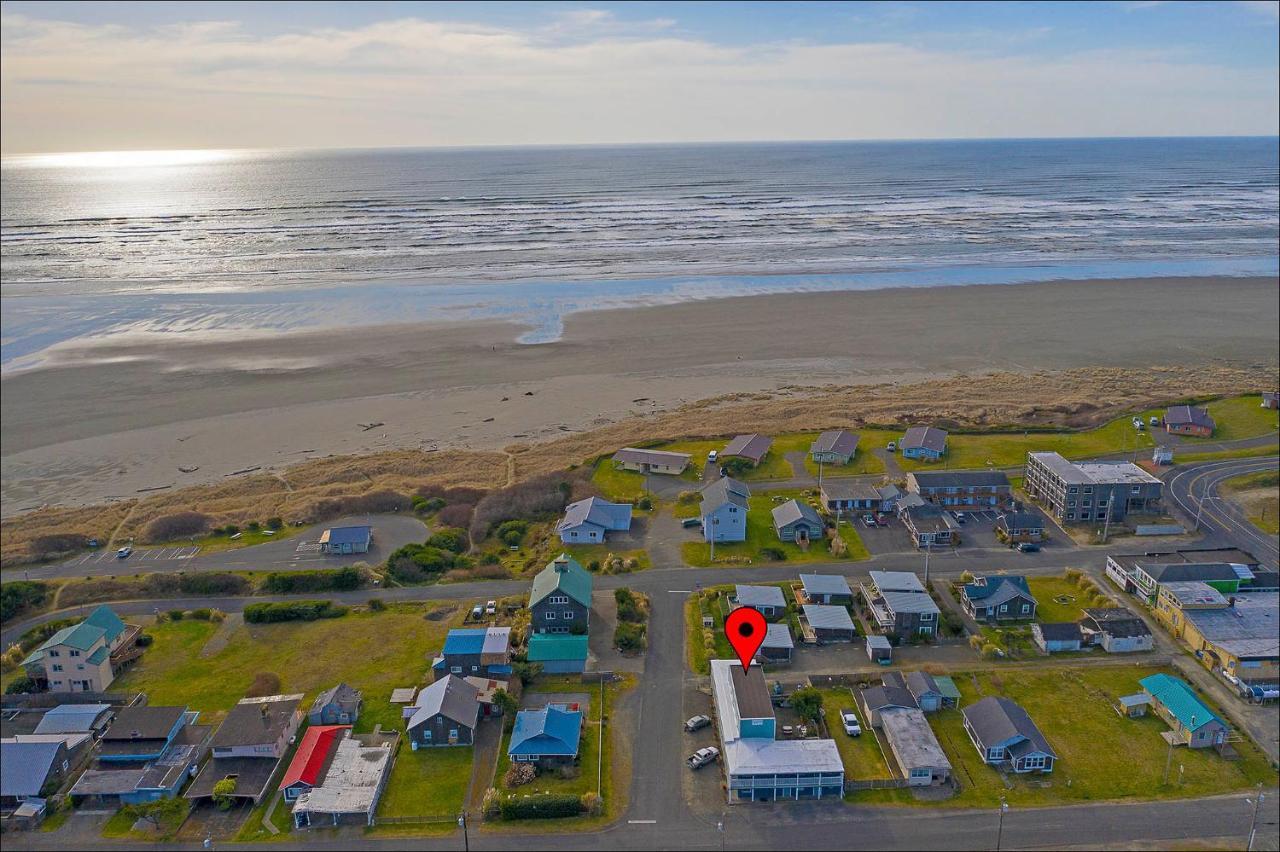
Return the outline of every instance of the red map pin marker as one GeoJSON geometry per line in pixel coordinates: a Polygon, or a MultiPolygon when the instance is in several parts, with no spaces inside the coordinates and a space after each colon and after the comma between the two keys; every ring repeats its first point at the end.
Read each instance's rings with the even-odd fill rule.
{"type": "Polygon", "coordinates": [[[763,642],[767,632],[766,621],[759,611],[751,607],[744,606],[732,611],[725,620],[725,630],[727,638],[737,655],[744,669],[749,668],[752,658],[763,642]]]}

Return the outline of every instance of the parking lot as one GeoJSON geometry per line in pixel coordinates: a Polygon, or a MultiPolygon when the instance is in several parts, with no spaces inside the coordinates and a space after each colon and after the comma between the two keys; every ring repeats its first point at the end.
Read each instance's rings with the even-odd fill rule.
{"type": "Polygon", "coordinates": [[[130,565],[139,562],[158,562],[190,559],[198,554],[201,548],[197,546],[187,546],[185,547],[168,547],[149,549],[136,549],[125,559],[118,559],[116,550],[101,550],[86,554],[67,563],[72,566],[77,566],[100,563],[107,560],[116,561],[126,565],[130,565]]]}

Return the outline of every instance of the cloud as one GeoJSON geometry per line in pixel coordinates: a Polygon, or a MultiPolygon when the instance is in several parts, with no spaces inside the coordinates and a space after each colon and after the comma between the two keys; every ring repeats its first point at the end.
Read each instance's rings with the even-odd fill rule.
{"type": "Polygon", "coordinates": [[[150,28],[86,25],[5,14],[0,22],[0,95],[5,106],[0,138],[5,153],[103,148],[442,145],[851,138],[1231,134],[1275,132],[1279,94],[1274,69],[1251,70],[1191,61],[1174,52],[1090,51],[1049,57],[885,42],[821,44],[793,40],[730,46],[688,36],[659,22],[626,23],[607,12],[585,9],[565,13],[552,26],[526,30],[404,17],[351,28],[313,28],[263,36],[229,20],[150,28]]]}

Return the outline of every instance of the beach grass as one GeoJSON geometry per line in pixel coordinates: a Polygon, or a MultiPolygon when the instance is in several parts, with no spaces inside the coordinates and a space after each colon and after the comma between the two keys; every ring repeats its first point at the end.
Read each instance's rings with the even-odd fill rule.
{"type": "Polygon", "coordinates": [[[1226,480],[1222,486],[1232,500],[1241,505],[1250,521],[1263,532],[1273,535],[1280,534],[1280,473],[1274,470],[1268,470],[1244,475],[1226,480]]]}
{"type": "MultiPolygon", "coordinates": [[[[1067,577],[1028,577],[1028,585],[1037,602],[1036,612],[1037,620],[1043,623],[1064,622],[1076,622],[1083,616],[1082,608],[1095,606],[1090,600],[1090,593],[1095,595],[1099,593],[1092,581],[1085,578],[1086,587],[1082,588],[1078,582],[1067,577]]],[[[1100,607],[1112,605],[1108,603],[1098,603],[1100,607]]]]}

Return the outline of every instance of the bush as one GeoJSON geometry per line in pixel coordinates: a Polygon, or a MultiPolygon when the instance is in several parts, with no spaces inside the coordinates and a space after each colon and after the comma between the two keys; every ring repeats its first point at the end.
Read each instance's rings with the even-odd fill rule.
{"type": "Polygon", "coordinates": [[[447,527],[439,530],[428,538],[426,545],[459,554],[464,553],[469,547],[465,530],[447,527]]]}
{"type": "Polygon", "coordinates": [[[981,652],[982,656],[987,659],[991,659],[997,657],[999,654],[999,649],[997,645],[988,642],[982,645],[981,652]]]}
{"type": "Polygon", "coordinates": [[[30,610],[38,608],[45,603],[49,596],[50,585],[36,581],[13,581],[0,585],[0,621],[7,621],[30,610]]]}
{"type": "Polygon", "coordinates": [[[512,665],[513,674],[520,679],[523,686],[527,686],[542,670],[542,664],[538,663],[530,663],[523,661],[515,661],[512,665]]]}
{"type": "Polygon", "coordinates": [[[229,536],[237,534],[241,532],[240,527],[234,524],[229,524],[223,527],[223,531],[225,535],[229,536]]]}
{"type": "Polygon", "coordinates": [[[823,694],[812,686],[799,688],[792,694],[790,700],[791,707],[801,719],[816,721],[821,712],[823,704],[823,694]]]}
{"type": "Polygon", "coordinates": [[[583,793],[580,800],[583,813],[592,816],[598,816],[603,813],[604,805],[604,801],[599,795],[594,792],[583,793]]]}
{"type": "Polygon", "coordinates": [[[485,792],[482,803],[482,817],[487,821],[494,820],[500,815],[501,801],[501,796],[496,788],[490,787],[485,792]]]}
{"type": "Polygon", "coordinates": [[[448,570],[454,568],[458,560],[457,554],[424,544],[411,543],[400,547],[388,557],[387,568],[392,577],[403,583],[415,583],[435,579],[448,570]]]}
{"type": "Polygon", "coordinates": [[[360,588],[365,580],[364,574],[356,566],[348,566],[337,569],[321,569],[317,570],[273,572],[267,575],[263,583],[263,590],[272,594],[285,594],[324,591],[348,591],[360,588]]]}
{"type": "Polygon", "coordinates": [[[720,465],[725,471],[726,475],[732,477],[739,477],[753,468],[753,464],[749,460],[739,457],[732,457],[722,461],[720,465]]]}
{"type": "Polygon", "coordinates": [[[422,510],[428,513],[433,512],[438,512],[446,506],[446,501],[441,497],[429,497],[421,504],[422,510]]]}
{"type": "Polygon", "coordinates": [[[380,598],[371,598],[367,603],[369,610],[373,612],[381,612],[387,609],[386,603],[380,598]]]}
{"type": "Polygon", "coordinates": [[[235,778],[227,777],[215,783],[212,789],[212,799],[219,809],[225,811],[229,810],[234,803],[234,793],[236,792],[237,782],[235,778]]]}
{"type": "Polygon", "coordinates": [[[184,611],[180,609],[174,609],[167,612],[169,620],[176,622],[183,619],[185,615],[184,611]]]}
{"type": "Polygon", "coordinates": [[[617,606],[617,616],[620,621],[637,623],[644,621],[644,614],[640,605],[640,601],[630,589],[624,587],[615,590],[615,599],[617,606]]]}
{"type": "Polygon", "coordinates": [[[299,620],[310,621],[325,618],[341,617],[347,614],[349,608],[342,606],[336,606],[332,601],[324,600],[269,603],[257,603],[247,606],[244,611],[245,621],[249,623],[274,623],[299,620]]]}
{"type": "Polygon", "coordinates": [[[513,763],[504,775],[504,784],[509,788],[513,788],[530,783],[535,780],[537,775],[535,767],[531,764],[523,763],[513,763]]]}
{"type": "Polygon", "coordinates": [[[149,522],[143,529],[142,536],[144,541],[156,543],[203,535],[210,529],[211,517],[203,513],[194,511],[184,511],[158,517],[149,522]]]}
{"type": "Polygon", "coordinates": [[[281,679],[277,674],[270,672],[259,672],[254,678],[246,693],[246,697],[260,697],[278,695],[281,691],[281,679]]]}
{"type": "Polygon", "coordinates": [[[154,636],[146,633],[140,633],[136,639],[136,645],[143,648],[150,647],[154,642],[154,636]]]}
{"type": "Polygon", "coordinates": [[[550,518],[561,513],[572,491],[572,487],[563,472],[551,472],[490,492],[477,501],[470,526],[471,540],[480,541],[487,537],[491,530],[505,521],[550,518]]]}
{"type": "Polygon", "coordinates": [[[762,558],[778,561],[785,561],[788,555],[781,548],[774,546],[767,546],[761,548],[759,552],[762,558]]]}
{"type": "Polygon", "coordinates": [[[680,492],[677,498],[678,503],[686,505],[694,503],[699,501],[702,495],[698,492],[693,490],[686,490],[680,492]]]}
{"type": "Polygon", "coordinates": [[[619,621],[615,630],[614,644],[621,652],[639,652],[644,650],[646,646],[646,625],[619,621]]]}
{"type": "Polygon", "coordinates": [[[13,695],[33,693],[37,691],[37,684],[24,674],[13,678],[3,692],[7,695],[13,695]]]}
{"type": "Polygon", "coordinates": [[[471,527],[475,505],[467,503],[448,504],[437,513],[436,518],[441,524],[451,527],[466,529],[471,527]]]}
{"type": "Polygon", "coordinates": [[[213,610],[207,607],[192,610],[188,616],[194,620],[207,621],[211,621],[213,616],[213,610]]]}
{"type": "MultiPolygon", "coordinates": [[[[220,572],[210,573],[201,572],[181,575],[178,581],[179,590],[182,594],[202,596],[235,595],[249,595],[253,590],[251,581],[241,575],[228,572],[220,572]]],[[[150,575],[147,579],[154,582],[151,578],[159,578],[167,575],[150,575]]]]}
{"type": "Polygon", "coordinates": [[[541,794],[532,796],[510,797],[501,800],[500,813],[504,820],[561,818],[580,815],[582,808],[582,803],[579,796],[567,794],[541,794]]]}
{"type": "Polygon", "coordinates": [[[961,574],[959,579],[960,583],[965,584],[969,584],[973,582],[974,576],[971,572],[966,570],[961,574]]]}
{"type": "Polygon", "coordinates": [[[528,523],[523,520],[507,520],[498,526],[495,533],[498,539],[508,546],[519,546],[528,530],[528,523]]]}
{"type": "Polygon", "coordinates": [[[637,508],[647,511],[653,509],[653,504],[651,498],[648,496],[642,496],[636,503],[637,508]]]}
{"type": "Polygon", "coordinates": [[[276,516],[268,519],[265,525],[271,530],[276,531],[281,530],[284,526],[284,520],[280,517],[276,516]]]}
{"type": "Polygon", "coordinates": [[[49,558],[56,555],[78,550],[86,546],[89,537],[79,533],[67,533],[65,534],[52,534],[39,536],[33,539],[29,545],[32,554],[39,559],[49,558]]]}

